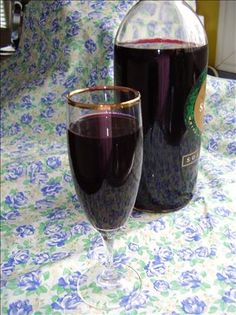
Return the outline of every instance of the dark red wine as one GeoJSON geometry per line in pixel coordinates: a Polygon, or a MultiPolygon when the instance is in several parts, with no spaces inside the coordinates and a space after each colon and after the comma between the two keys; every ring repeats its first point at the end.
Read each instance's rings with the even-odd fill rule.
{"type": "Polygon", "coordinates": [[[75,123],[70,125],[68,132],[68,147],[70,164],[75,187],[81,203],[91,223],[98,229],[115,229],[121,227],[127,219],[133,207],[137,193],[141,171],[142,151],[142,133],[139,127],[136,119],[129,115],[117,114],[107,114],[87,115],[75,123]]]}
{"type": "Polygon", "coordinates": [[[115,46],[114,70],[115,74],[115,84],[131,87],[141,91],[142,110],[144,137],[144,155],[141,182],[135,206],[140,209],[156,211],[173,210],[183,207],[191,200],[197,177],[197,167],[201,141],[202,101],[204,99],[207,58],[207,46],[198,47],[178,41],[171,40],[166,42],[171,49],[160,49],[163,42],[144,40],[122,46],[115,46]]]}

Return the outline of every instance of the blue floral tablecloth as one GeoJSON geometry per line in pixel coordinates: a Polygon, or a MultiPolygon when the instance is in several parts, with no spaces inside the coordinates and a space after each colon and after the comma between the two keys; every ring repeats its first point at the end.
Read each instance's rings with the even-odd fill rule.
{"type": "MultiPolygon", "coordinates": [[[[90,308],[81,301],[76,291],[77,280],[83,281],[83,271],[96,260],[105,260],[101,238],[87,221],[75,193],[68,164],[65,131],[66,104],[65,95],[75,87],[112,83],[113,69],[113,40],[120,21],[135,1],[83,1],[57,0],[51,1],[30,1],[25,14],[23,36],[18,54],[1,63],[1,314],[17,315],[104,314],[98,310],[90,308]]],[[[158,215],[133,212],[123,234],[117,236],[115,247],[115,265],[128,263],[140,273],[143,283],[142,292],[138,301],[134,301],[132,294],[120,300],[121,309],[108,314],[160,314],[164,315],[195,314],[236,314],[236,187],[235,183],[236,173],[236,81],[217,78],[208,76],[206,97],[205,130],[203,138],[198,181],[195,196],[188,206],[174,213],[158,215]]],[[[114,300],[119,300],[119,294],[114,292],[114,300]]]]}

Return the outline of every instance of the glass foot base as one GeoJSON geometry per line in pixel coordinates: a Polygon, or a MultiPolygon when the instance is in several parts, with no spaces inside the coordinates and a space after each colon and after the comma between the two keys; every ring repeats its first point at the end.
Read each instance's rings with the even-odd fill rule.
{"type": "Polygon", "coordinates": [[[126,305],[126,302],[129,297],[132,297],[132,301],[139,297],[141,290],[142,285],[140,276],[132,267],[125,265],[115,271],[104,271],[104,265],[96,264],[91,267],[83,274],[87,279],[82,284],[77,284],[78,293],[82,300],[88,305],[101,310],[106,310],[117,309],[122,307],[126,305]]]}

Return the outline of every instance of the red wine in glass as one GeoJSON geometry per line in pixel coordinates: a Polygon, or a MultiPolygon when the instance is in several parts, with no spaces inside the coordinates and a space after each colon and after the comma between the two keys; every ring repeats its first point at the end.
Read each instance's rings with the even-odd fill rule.
{"type": "Polygon", "coordinates": [[[69,156],[73,179],[77,194],[88,217],[90,222],[98,229],[103,230],[110,230],[117,229],[124,225],[129,215],[134,202],[139,183],[140,164],[142,139],[141,132],[138,122],[133,116],[117,113],[105,114],[107,113],[99,113],[86,115],[74,123],[71,123],[68,132],[68,142],[69,156]]]}

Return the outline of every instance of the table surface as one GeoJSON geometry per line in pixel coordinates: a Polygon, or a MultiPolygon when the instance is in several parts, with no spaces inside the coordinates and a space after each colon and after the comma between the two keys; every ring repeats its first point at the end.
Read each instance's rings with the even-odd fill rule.
{"type": "MultiPolygon", "coordinates": [[[[65,128],[66,105],[65,95],[76,86],[81,86],[112,83],[113,54],[113,39],[119,23],[133,2],[127,1],[96,2],[60,0],[56,1],[31,1],[26,11],[21,45],[17,55],[1,63],[1,161],[1,234],[2,239],[1,250],[1,314],[53,314],[104,314],[85,305],[76,293],[76,285],[88,264],[105,260],[101,238],[87,221],[75,193],[68,164],[65,128]]],[[[205,128],[203,135],[198,181],[194,198],[186,207],[176,212],[167,214],[152,214],[133,212],[123,233],[117,236],[115,244],[115,265],[128,263],[141,274],[143,287],[140,298],[135,302],[131,295],[121,302],[121,310],[109,314],[228,314],[236,312],[236,228],[235,191],[236,117],[235,113],[236,81],[207,76],[206,109],[204,120],[205,128]]],[[[119,300],[118,293],[114,292],[114,300],[119,300]]]]}

